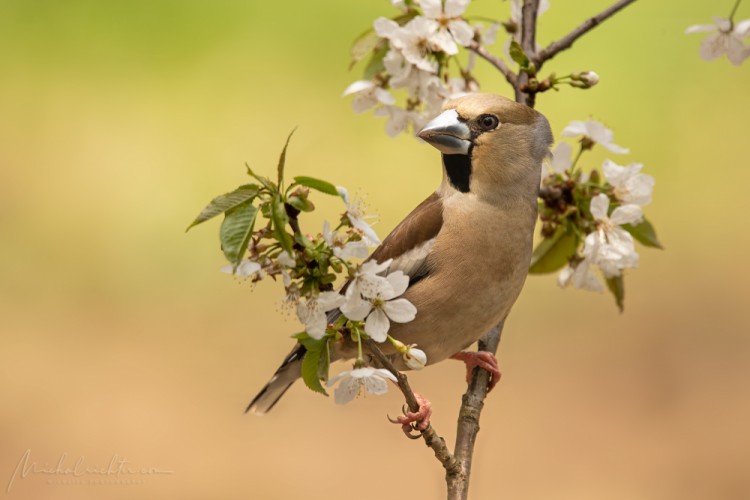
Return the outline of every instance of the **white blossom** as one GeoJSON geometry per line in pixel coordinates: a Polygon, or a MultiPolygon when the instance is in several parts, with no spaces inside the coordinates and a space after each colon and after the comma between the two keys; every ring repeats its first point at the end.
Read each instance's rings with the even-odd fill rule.
{"type": "Polygon", "coordinates": [[[421,6],[425,16],[436,21],[439,25],[438,32],[433,36],[433,41],[436,45],[441,46],[443,51],[450,55],[456,54],[458,49],[453,41],[454,40],[463,46],[468,46],[472,41],[474,34],[473,28],[461,18],[461,17],[471,0],[421,0],[421,6]],[[450,40],[450,43],[445,43],[446,40],[450,40]]]}
{"type": "Polygon", "coordinates": [[[606,278],[611,278],[620,275],[623,269],[636,267],[640,256],[635,251],[633,237],[619,225],[626,224],[638,224],[642,219],[642,211],[640,206],[633,204],[623,205],[617,208],[608,217],[609,201],[608,195],[600,194],[592,199],[590,209],[597,225],[596,231],[587,235],[584,242],[584,258],[599,266],[606,278]]]}
{"type": "Polygon", "coordinates": [[[423,121],[420,113],[414,110],[408,110],[395,106],[385,106],[375,109],[374,116],[389,118],[384,129],[389,137],[394,137],[407,130],[410,124],[414,130],[419,130],[423,121]]]}
{"type": "Polygon", "coordinates": [[[253,260],[245,259],[235,269],[234,266],[230,265],[223,266],[220,270],[225,273],[234,275],[243,278],[248,278],[257,273],[259,277],[262,277],[261,265],[253,260]]]}
{"type": "Polygon", "coordinates": [[[386,379],[397,383],[396,377],[387,370],[368,367],[364,367],[351,370],[344,371],[328,381],[326,386],[330,387],[341,380],[334,393],[334,399],[337,404],[345,404],[350,402],[361,393],[362,389],[367,393],[378,395],[386,393],[388,388],[386,379]]]}
{"type": "Polygon", "coordinates": [[[593,71],[586,71],[578,74],[578,79],[589,87],[592,87],[598,83],[600,79],[599,75],[593,71]]]}
{"type": "Polygon", "coordinates": [[[602,169],[603,173],[609,184],[613,186],[615,197],[619,200],[627,204],[635,204],[640,206],[644,206],[650,203],[652,199],[652,193],[655,183],[653,176],[639,173],[644,166],[639,163],[634,163],[627,166],[620,166],[610,160],[605,160],[602,169]]]}
{"type": "Polygon", "coordinates": [[[368,80],[360,80],[350,84],[344,92],[342,96],[354,95],[352,106],[355,113],[361,113],[370,109],[379,103],[387,105],[395,104],[395,98],[385,89],[368,80]]]}
{"type": "Polygon", "coordinates": [[[395,21],[382,17],[375,20],[374,28],[379,37],[389,39],[392,48],[398,49],[409,63],[414,65],[423,70],[433,73],[437,73],[437,63],[427,58],[436,47],[429,40],[438,27],[438,22],[418,15],[403,27],[399,26],[395,21]]]}
{"type": "Polygon", "coordinates": [[[296,266],[296,260],[286,251],[282,251],[276,258],[276,262],[283,267],[292,268],[296,266]]]}
{"type": "Polygon", "coordinates": [[[419,370],[425,367],[427,363],[427,357],[425,352],[420,349],[415,348],[415,344],[407,347],[405,352],[403,352],[402,356],[407,366],[411,369],[415,370],[419,370]]]}
{"type": "Polygon", "coordinates": [[[337,292],[329,291],[322,292],[316,297],[309,298],[304,302],[300,301],[297,305],[297,315],[299,319],[305,326],[305,330],[309,336],[315,339],[321,339],[325,333],[328,323],[326,313],[339,307],[346,301],[345,297],[337,292]]]}
{"type": "Polygon", "coordinates": [[[729,20],[714,16],[714,24],[708,25],[694,25],[687,28],[684,34],[703,33],[712,33],[701,42],[700,55],[704,60],[710,61],[716,59],[725,53],[731,63],[739,66],[746,58],[750,57],[750,47],[743,44],[743,39],[750,36],[750,19],[735,23],[729,20]]]}
{"type": "Polygon", "coordinates": [[[558,276],[558,284],[562,287],[571,286],[586,290],[600,292],[604,290],[603,286],[597,275],[594,271],[592,262],[585,258],[573,267],[571,264],[566,265],[561,271],[558,276]]]}
{"type": "Polygon", "coordinates": [[[572,150],[571,145],[565,142],[561,142],[551,151],[552,158],[550,164],[553,171],[557,173],[561,174],[568,170],[572,165],[572,150]]]}
{"type": "Polygon", "coordinates": [[[324,221],[323,228],[323,238],[327,245],[332,248],[335,256],[343,260],[347,260],[351,258],[357,258],[362,259],[367,257],[369,253],[367,242],[364,239],[355,241],[345,241],[348,239],[336,231],[332,231],[328,221],[324,221]]]}
{"type": "Polygon", "coordinates": [[[562,136],[567,137],[574,137],[579,135],[583,135],[591,140],[612,152],[619,154],[628,154],[629,150],[613,143],[613,132],[602,124],[593,120],[584,121],[573,121],[562,131],[562,136]]]}
{"type": "Polygon", "coordinates": [[[368,245],[373,246],[378,245],[381,243],[376,233],[364,219],[364,212],[361,199],[351,200],[345,187],[338,186],[337,189],[339,195],[343,200],[347,208],[346,215],[353,227],[360,232],[368,245]]]}
{"type": "Polygon", "coordinates": [[[385,277],[385,281],[377,280],[372,280],[366,283],[374,285],[370,287],[357,286],[347,289],[346,296],[346,303],[340,307],[342,311],[349,319],[357,321],[365,320],[365,333],[377,342],[384,342],[387,338],[387,334],[390,328],[390,321],[401,323],[412,321],[416,315],[416,307],[405,298],[397,298],[405,292],[408,287],[409,277],[401,271],[397,271],[385,277]]]}

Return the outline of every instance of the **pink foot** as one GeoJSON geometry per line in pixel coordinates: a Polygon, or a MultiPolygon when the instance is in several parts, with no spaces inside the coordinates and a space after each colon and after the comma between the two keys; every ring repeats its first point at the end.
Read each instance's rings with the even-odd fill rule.
{"type": "Polygon", "coordinates": [[[420,409],[416,412],[410,412],[405,406],[404,411],[404,415],[393,419],[389,417],[389,421],[396,424],[401,424],[403,432],[411,439],[416,439],[420,437],[421,433],[429,427],[431,414],[431,403],[418,393],[414,393],[420,409]],[[420,434],[411,434],[412,430],[420,431],[420,434]]]}
{"type": "Polygon", "coordinates": [[[475,367],[479,367],[489,372],[491,374],[488,386],[488,392],[493,389],[501,377],[496,357],[491,353],[483,351],[473,352],[467,352],[463,351],[455,354],[449,358],[466,362],[467,371],[466,379],[468,384],[471,378],[472,372],[475,367]]]}

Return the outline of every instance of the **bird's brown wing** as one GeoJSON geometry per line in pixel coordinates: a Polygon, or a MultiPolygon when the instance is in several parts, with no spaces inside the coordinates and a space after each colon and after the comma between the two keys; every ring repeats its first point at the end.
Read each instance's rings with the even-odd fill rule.
{"type": "Polygon", "coordinates": [[[430,269],[428,256],[436,238],[443,225],[443,206],[441,198],[437,193],[433,193],[412,211],[385,239],[382,243],[371,255],[368,260],[374,260],[380,264],[389,259],[394,259],[389,268],[389,272],[400,271],[409,276],[411,285],[428,274],[430,269]]]}

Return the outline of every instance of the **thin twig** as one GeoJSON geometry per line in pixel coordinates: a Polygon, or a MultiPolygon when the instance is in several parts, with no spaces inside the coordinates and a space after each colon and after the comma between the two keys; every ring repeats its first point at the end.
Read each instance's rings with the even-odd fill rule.
{"type": "MultiPolygon", "coordinates": [[[[479,429],[479,419],[488,391],[490,375],[486,370],[475,368],[466,392],[463,396],[457,424],[457,434],[454,455],[460,466],[460,474],[447,474],[448,500],[467,500],[474,446],[479,429]]],[[[504,319],[484,337],[480,340],[478,350],[495,354],[498,349],[504,323],[504,319]]]]}
{"type": "MultiPolygon", "coordinates": [[[[539,3],[539,0],[524,0],[522,8],[521,33],[521,47],[525,55],[533,62],[536,57],[536,27],[539,3]]],[[[515,100],[531,107],[535,106],[535,92],[528,89],[529,79],[535,76],[535,72],[531,74],[525,71],[520,71],[515,87],[515,100]]],[[[531,71],[536,72],[536,68],[531,71]]]]}
{"type": "Polygon", "coordinates": [[[557,41],[553,42],[544,49],[540,51],[532,61],[537,65],[537,69],[541,67],[544,62],[552,58],[558,53],[571,47],[574,42],[583,35],[597,26],[602,22],[630,4],[634,3],[637,0],[620,0],[613,5],[595,16],[588,19],[568,34],[557,41]]]}
{"type": "Polygon", "coordinates": [[[510,85],[515,87],[517,76],[506,64],[502,59],[492,54],[484,47],[475,41],[472,41],[468,48],[476,54],[487,61],[502,73],[506,80],[510,85]]]}
{"type": "MultiPolygon", "coordinates": [[[[381,365],[390,372],[397,378],[397,384],[404,396],[410,411],[415,412],[419,411],[419,404],[414,393],[410,387],[407,376],[396,369],[387,356],[385,356],[373,340],[367,338],[366,343],[371,352],[381,365]]],[[[431,424],[421,434],[427,446],[433,449],[435,456],[445,468],[447,476],[461,473],[461,466],[445,444],[445,440],[437,434],[431,424]]]]}

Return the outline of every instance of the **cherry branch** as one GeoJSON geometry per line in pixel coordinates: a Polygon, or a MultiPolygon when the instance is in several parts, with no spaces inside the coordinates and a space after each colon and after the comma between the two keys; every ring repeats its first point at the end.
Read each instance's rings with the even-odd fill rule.
{"type": "Polygon", "coordinates": [[[537,65],[537,69],[541,67],[544,62],[550,59],[560,52],[571,47],[576,40],[625,7],[635,2],[637,0],[620,0],[597,15],[590,18],[585,21],[579,26],[559,40],[552,43],[535,55],[529,58],[537,65]]]}
{"type": "MultiPolygon", "coordinates": [[[[444,440],[434,429],[431,424],[420,434],[427,446],[433,449],[435,456],[445,469],[447,478],[453,475],[460,475],[462,471],[461,465],[448,448],[444,440]]],[[[407,376],[396,369],[387,356],[383,354],[381,350],[373,340],[367,338],[366,343],[370,351],[380,364],[397,378],[397,384],[403,395],[410,411],[414,412],[418,412],[420,406],[413,391],[409,385],[407,376]]]]}
{"type": "Polygon", "coordinates": [[[502,59],[490,53],[486,48],[482,46],[476,41],[472,41],[468,48],[473,52],[488,62],[502,73],[509,84],[515,88],[517,76],[506,64],[502,59]]]}

